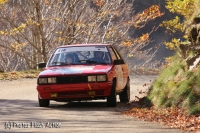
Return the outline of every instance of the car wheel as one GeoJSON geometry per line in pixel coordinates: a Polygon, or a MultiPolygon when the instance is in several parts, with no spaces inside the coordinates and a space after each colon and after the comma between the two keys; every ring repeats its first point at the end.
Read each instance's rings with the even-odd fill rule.
{"type": "Polygon", "coordinates": [[[120,102],[125,103],[125,102],[129,102],[130,100],[130,80],[128,79],[127,83],[123,91],[119,94],[120,102]]]}
{"type": "Polygon", "coordinates": [[[47,99],[40,99],[38,95],[39,106],[42,107],[49,107],[50,101],[47,99]]]}
{"type": "Polygon", "coordinates": [[[116,97],[116,82],[114,79],[113,83],[110,95],[107,97],[107,106],[110,107],[116,107],[117,102],[116,97]]]}

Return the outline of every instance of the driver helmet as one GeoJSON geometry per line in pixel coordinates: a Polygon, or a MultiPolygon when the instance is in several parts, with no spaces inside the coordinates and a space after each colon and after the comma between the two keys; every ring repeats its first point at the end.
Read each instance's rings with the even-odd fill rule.
{"type": "Polygon", "coordinates": [[[94,51],[94,56],[97,58],[103,58],[104,52],[100,51],[94,51]]]}

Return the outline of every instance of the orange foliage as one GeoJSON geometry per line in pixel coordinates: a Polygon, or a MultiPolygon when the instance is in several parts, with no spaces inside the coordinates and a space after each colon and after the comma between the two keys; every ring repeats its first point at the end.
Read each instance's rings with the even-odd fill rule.
{"type": "Polygon", "coordinates": [[[147,33],[145,34],[144,34],[138,38],[134,39],[133,41],[129,40],[122,42],[123,43],[119,45],[121,46],[129,47],[132,46],[134,44],[144,44],[150,41],[149,36],[149,34],[147,33]]]}
{"type": "Polygon", "coordinates": [[[104,5],[105,1],[103,0],[93,0],[93,1],[96,6],[100,6],[104,5]]]}
{"type": "Polygon", "coordinates": [[[133,43],[133,42],[129,40],[122,42],[123,43],[119,45],[121,46],[123,46],[130,47],[133,43]]]}
{"type": "Polygon", "coordinates": [[[134,18],[136,21],[134,24],[135,27],[142,27],[140,26],[147,22],[163,15],[165,13],[160,12],[160,7],[157,5],[152,5],[152,6],[146,9],[141,13],[135,16],[134,18]]]}
{"type": "Polygon", "coordinates": [[[145,109],[144,105],[145,106],[141,99],[140,100],[142,101],[131,103],[134,104],[134,107],[130,110],[122,112],[122,114],[135,117],[146,121],[155,122],[159,122],[172,128],[177,128],[186,131],[199,132],[200,130],[200,116],[196,116],[194,115],[188,116],[186,110],[181,110],[181,109],[177,107],[172,108],[160,109],[156,109],[153,105],[151,108],[147,107],[145,109]]]}
{"type": "Polygon", "coordinates": [[[133,43],[144,44],[150,41],[149,36],[149,34],[147,33],[145,34],[144,34],[138,38],[135,39],[133,43]]]}

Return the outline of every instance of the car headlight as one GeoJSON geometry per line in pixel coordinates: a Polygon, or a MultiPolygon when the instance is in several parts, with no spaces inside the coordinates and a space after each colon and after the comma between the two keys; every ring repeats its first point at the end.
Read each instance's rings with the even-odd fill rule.
{"type": "Polygon", "coordinates": [[[39,78],[38,83],[41,84],[49,84],[56,83],[56,77],[50,77],[48,78],[39,78]]]}
{"type": "Polygon", "coordinates": [[[108,80],[107,79],[106,75],[97,75],[97,81],[100,82],[108,80]]]}
{"type": "Polygon", "coordinates": [[[96,75],[94,76],[88,76],[88,82],[100,82],[107,81],[107,76],[105,75],[96,75]]]}
{"type": "Polygon", "coordinates": [[[50,77],[52,78],[48,78],[48,83],[52,84],[50,83],[56,83],[56,77],[50,77]]]}
{"type": "Polygon", "coordinates": [[[96,75],[94,76],[88,76],[88,82],[96,82],[96,75]]]}
{"type": "Polygon", "coordinates": [[[41,84],[47,84],[47,78],[39,78],[38,83],[41,84]]]}

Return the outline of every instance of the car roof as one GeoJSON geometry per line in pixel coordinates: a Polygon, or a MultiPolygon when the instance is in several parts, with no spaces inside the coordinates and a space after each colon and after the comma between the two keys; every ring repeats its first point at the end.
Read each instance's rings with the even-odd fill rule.
{"type": "Polygon", "coordinates": [[[73,44],[71,45],[67,45],[59,46],[59,48],[66,47],[70,47],[83,46],[111,46],[111,44],[73,44]]]}

